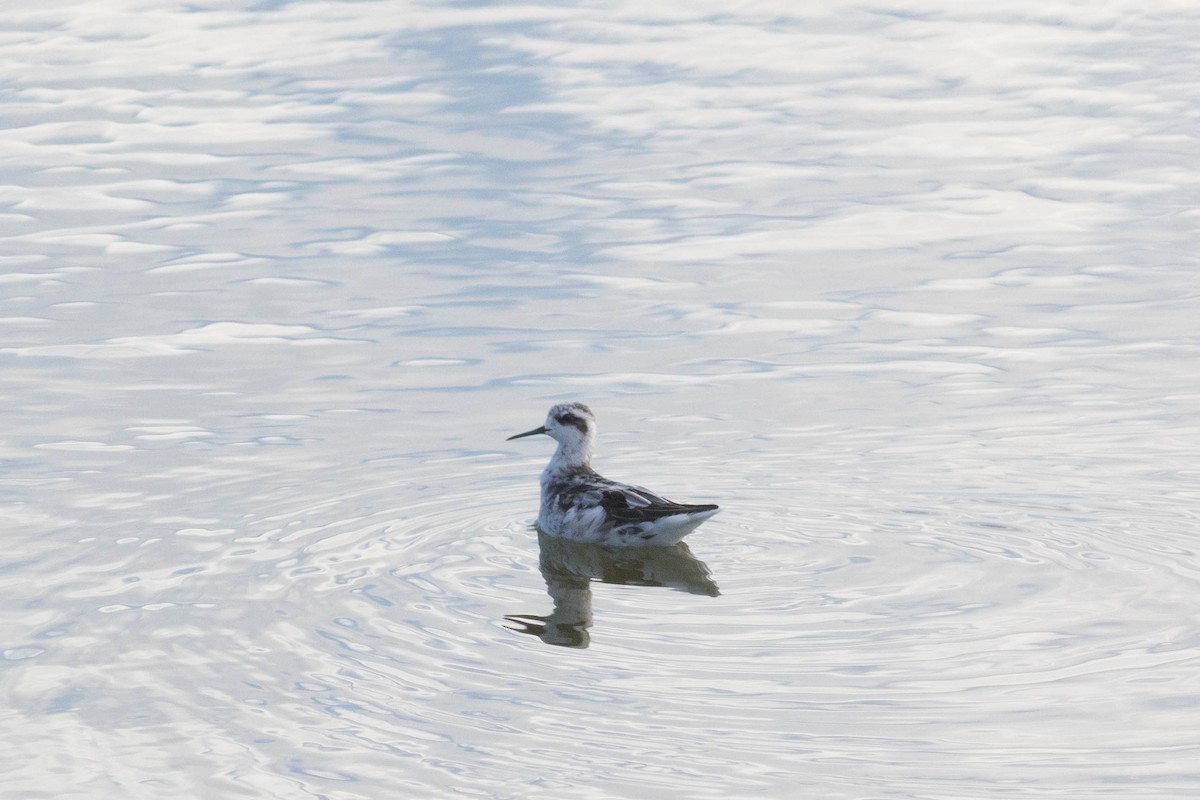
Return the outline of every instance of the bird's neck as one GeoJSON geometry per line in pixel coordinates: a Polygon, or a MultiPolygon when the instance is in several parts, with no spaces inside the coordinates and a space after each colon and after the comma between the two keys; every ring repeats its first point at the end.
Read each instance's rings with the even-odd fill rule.
{"type": "Polygon", "coordinates": [[[550,468],[557,471],[568,471],[589,468],[592,452],[592,441],[586,438],[581,440],[576,440],[559,443],[551,462],[550,468]]]}

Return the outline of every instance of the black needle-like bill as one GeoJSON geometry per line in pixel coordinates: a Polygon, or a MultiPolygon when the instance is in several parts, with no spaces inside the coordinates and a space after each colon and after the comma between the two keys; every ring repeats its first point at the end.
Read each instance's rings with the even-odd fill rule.
{"type": "Polygon", "coordinates": [[[547,429],[543,426],[537,428],[523,433],[508,437],[507,441],[530,436],[547,433],[547,429]]]}

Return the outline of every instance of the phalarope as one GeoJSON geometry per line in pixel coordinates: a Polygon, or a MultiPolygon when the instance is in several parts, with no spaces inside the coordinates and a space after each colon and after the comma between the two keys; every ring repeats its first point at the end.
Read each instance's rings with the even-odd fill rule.
{"type": "Polygon", "coordinates": [[[669,501],[641,487],[616,482],[601,476],[592,469],[590,462],[596,427],[593,412],[581,402],[555,404],[550,410],[544,426],[512,436],[508,440],[545,433],[559,443],[540,480],[541,495],[538,525],[548,535],[579,541],[608,545],[643,545],[666,546],[676,543],[719,510],[716,504],[680,504],[669,501]]]}

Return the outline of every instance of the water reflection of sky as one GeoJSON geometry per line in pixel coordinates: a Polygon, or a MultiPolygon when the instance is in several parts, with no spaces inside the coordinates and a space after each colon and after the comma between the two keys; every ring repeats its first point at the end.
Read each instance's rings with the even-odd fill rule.
{"type": "Polygon", "coordinates": [[[902,0],[871,4],[423,4],[400,2],[105,2],[46,3],[8,12],[0,55],[5,114],[0,191],[1,516],[13,526],[1,650],[19,736],[6,739],[18,786],[54,793],[114,784],[131,797],[143,763],[181,795],[357,796],[444,786],[483,796],[603,796],[649,785],[693,793],[786,795],[803,773],[822,797],[1002,795],[1011,787],[1174,798],[1193,788],[1189,647],[1193,647],[1196,354],[1197,13],[1190,4],[1026,2],[950,6],[902,0]],[[545,453],[504,450],[502,439],[568,396],[598,407],[605,472],[727,508],[688,541],[722,591],[714,598],[590,581],[592,562],[555,602],[588,599],[589,649],[545,648],[500,626],[505,613],[544,617],[551,607],[528,522],[545,453]]]}

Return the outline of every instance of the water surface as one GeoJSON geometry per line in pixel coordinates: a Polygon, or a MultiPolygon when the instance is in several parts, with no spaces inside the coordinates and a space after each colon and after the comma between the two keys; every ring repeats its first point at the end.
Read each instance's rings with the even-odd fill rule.
{"type": "Polygon", "coordinates": [[[0,578],[6,790],[21,798],[302,797],[613,798],[672,792],[692,797],[953,798],[1183,798],[1200,788],[1197,597],[1198,398],[1196,170],[1200,17],[1190,4],[1022,2],[959,9],[918,2],[796,4],[424,4],[412,2],[161,3],[60,2],[8,13],[0,69],[5,79],[0,274],[0,514],[8,531],[0,578]],[[539,541],[532,525],[549,441],[504,442],[565,398],[587,401],[600,417],[599,469],[679,499],[723,506],[681,549],[633,556],[539,541]]]}

